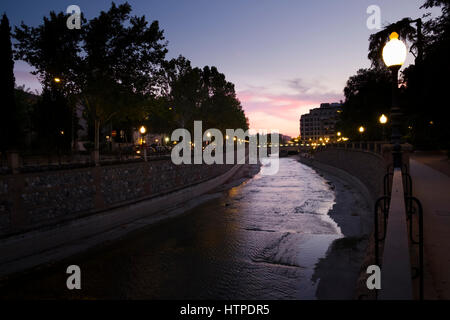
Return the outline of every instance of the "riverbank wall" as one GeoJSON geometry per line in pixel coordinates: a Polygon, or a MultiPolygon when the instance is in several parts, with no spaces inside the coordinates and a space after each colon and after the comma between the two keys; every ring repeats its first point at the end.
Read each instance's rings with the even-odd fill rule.
{"type": "Polygon", "coordinates": [[[175,165],[168,159],[155,161],[128,163],[105,166],[31,173],[27,174],[13,174],[0,177],[0,236],[2,237],[25,232],[121,207],[193,186],[224,174],[232,169],[235,165],[190,165],[186,164],[175,165]]]}
{"type": "Polygon", "coordinates": [[[372,207],[377,198],[383,194],[383,179],[386,172],[387,162],[382,155],[362,150],[352,150],[333,148],[329,148],[315,153],[311,156],[300,156],[299,159],[302,163],[324,171],[330,172],[348,181],[361,191],[370,206],[372,207]]]}
{"type": "Polygon", "coordinates": [[[175,165],[169,159],[157,161],[130,163],[100,167],[94,167],[29,174],[17,174],[0,177],[1,229],[0,260],[0,277],[28,269],[52,261],[56,261],[88,249],[101,243],[119,238],[137,229],[177,215],[195,206],[198,198],[219,187],[234,177],[241,177],[243,172],[249,165],[243,164],[231,165],[221,164],[205,165],[175,165]]]}

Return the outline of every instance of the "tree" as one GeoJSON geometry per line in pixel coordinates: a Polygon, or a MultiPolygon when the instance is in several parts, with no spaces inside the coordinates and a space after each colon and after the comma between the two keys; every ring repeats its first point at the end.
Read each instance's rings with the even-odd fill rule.
{"type": "Polygon", "coordinates": [[[37,134],[37,146],[40,150],[44,150],[48,152],[55,151],[60,152],[70,149],[72,132],[73,127],[72,122],[72,110],[64,94],[60,91],[53,89],[45,88],[39,99],[35,104],[33,109],[32,116],[33,129],[37,134]]]}
{"type": "Polygon", "coordinates": [[[11,44],[11,31],[8,18],[7,18],[6,14],[3,14],[0,25],[0,72],[1,76],[0,85],[0,96],[2,100],[0,112],[0,151],[5,152],[8,148],[15,147],[20,133],[18,129],[18,118],[14,95],[15,79],[13,70],[14,66],[13,54],[11,44]]]}
{"type": "Polygon", "coordinates": [[[383,114],[389,115],[391,103],[391,74],[385,69],[370,68],[372,69],[359,69],[356,75],[350,77],[344,90],[345,100],[338,127],[342,134],[352,139],[359,139],[358,127],[362,125],[367,129],[363,138],[376,140],[381,138],[382,133],[378,121],[380,115],[383,114]]]}
{"type": "Polygon", "coordinates": [[[144,102],[146,97],[157,91],[157,86],[161,72],[161,66],[167,51],[163,33],[156,20],[149,24],[144,17],[130,16],[131,6],[127,3],[116,6],[113,2],[110,9],[106,12],[102,11],[99,16],[88,21],[81,30],[68,30],[65,25],[68,15],[62,13],[56,14],[52,11],[49,18],[44,18],[44,24],[34,28],[23,24],[15,31],[17,41],[17,57],[26,61],[36,68],[44,88],[50,87],[55,76],[61,78],[60,88],[74,104],[78,102],[84,105],[93,118],[95,129],[95,149],[99,150],[99,140],[100,126],[124,113],[130,114],[130,108],[139,105],[135,102],[139,100],[144,102]]]}
{"type": "Polygon", "coordinates": [[[175,112],[174,116],[177,124],[184,128],[192,129],[194,120],[200,120],[204,122],[204,127],[211,128],[216,128],[223,131],[229,128],[237,128],[248,129],[248,122],[239,100],[237,99],[234,86],[231,82],[226,81],[225,75],[219,72],[216,67],[192,68],[190,62],[182,57],[170,61],[166,66],[166,77],[169,83],[168,88],[170,105],[173,106],[175,112]]]}

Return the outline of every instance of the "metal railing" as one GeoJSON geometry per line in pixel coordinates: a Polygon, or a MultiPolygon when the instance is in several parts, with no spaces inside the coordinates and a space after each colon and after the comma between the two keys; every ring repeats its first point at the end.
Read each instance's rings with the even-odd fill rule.
{"type": "MultiPolygon", "coordinates": [[[[402,248],[403,251],[407,249],[409,251],[407,255],[410,265],[410,271],[414,271],[411,277],[411,281],[418,278],[418,298],[423,301],[424,295],[424,255],[423,248],[424,244],[423,225],[423,208],[419,200],[412,195],[412,180],[408,170],[408,166],[404,165],[398,171],[392,170],[388,166],[383,183],[384,195],[375,202],[374,219],[375,263],[382,266],[384,262],[381,259],[380,251],[383,250],[383,260],[384,258],[384,250],[388,245],[390,252],[394,246],[399,251],[399,244],[387,243],[386,234],[389,227],[389,218],[391,214],[391,201],[394,192],[398,192],[399,188],[404,193],[400,200],[396,194],[396,205],[397,223],[392,232],[403,232],[404,227],[407,231],[407,248],[402,248]],[[394,191],[393,189],[394,179],[397,185],[394,191]],[[398,208],[402,208],[403,212],[398,212],[398,208]]],[[[390,259],[395,256],[398,260],[402,254],[404,259],[407,253],[398,251],[396,255],[391,255],[390,259]]]]}
{"type": "Polygon", "coordinates": [[[318,151],[328,148],[334,148],[365,151],[376,153],[381,155],[383,150],[382,147],[383,145],[387,144],[387,142],[381,141],[360,141],[358,142],[345,142],[331,143],[327,144],[324,146],[319,146],[315,149],[318,151]]]}

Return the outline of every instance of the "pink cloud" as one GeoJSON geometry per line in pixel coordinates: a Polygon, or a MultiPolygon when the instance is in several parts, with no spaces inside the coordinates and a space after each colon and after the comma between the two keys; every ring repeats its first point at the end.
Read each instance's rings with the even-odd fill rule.
{"type": "Polygon", "coordinates": [[[323,102],[333,102],[341,100],[341,96],[335,93],[315,94],[271,94],[262,89],[248,90],[238,92],[237,94],[245,111],[250,123],[250,128],[255,129],[278,129],[280,133],[292,136],[299,136],[299,120],[301,115],[309,112],[310,109],[318,107],[323,102]]]}

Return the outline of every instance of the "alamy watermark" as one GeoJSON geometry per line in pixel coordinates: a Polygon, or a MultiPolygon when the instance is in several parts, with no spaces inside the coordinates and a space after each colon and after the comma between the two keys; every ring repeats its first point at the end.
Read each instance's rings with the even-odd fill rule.
{"type": "Polygon", "coordinates": [[[225,138],[219,129],[208,129],[203,132],[202,121],[194,121],[194,132],[193,137],[187,129],[181,128],[174,130],[171,136],[171,140],[176,142],[171,153],[171,160],[175,165],[186,164],[245,164],[247,157],[249,164],[262,164],[261,174],[266,175],[273,175],[277,173],[279,169],[279,148],[280,142],[278,130],[273,130],[269,133],[264,130],[259,130],[227,129],[225,138]],[[248,157],[245,156],[248,149],[248,157]],[[270,148],[270,155],[267,153],[270,148]]]}
{"type": "Polygon", "coordinates": [[[80,290],[81,288],[81,270],[79,266],[77,265],[71,265],[67,267],[66,272],[66,273],[71,275],[66,279],[66,285],[69,290],[73,290],[75,289],[80,290]]]}
{"type": "Polygon", "coordinates": [[[381,10],[379,6],[377,5],[371,5],[367,8],[366,13],[370,15],[367,19],[366,24],[366,25],[369,30],[381,30],[381,10]]]}
{"type": "Polygon", "coordinates": [[[76,29],[81,29],[81,10],[79,6],[77,5],[71,5],[67,7],[66,12],[66,13],[71,15],[67,18],[66,25],[69,30],[76,29]]]}

